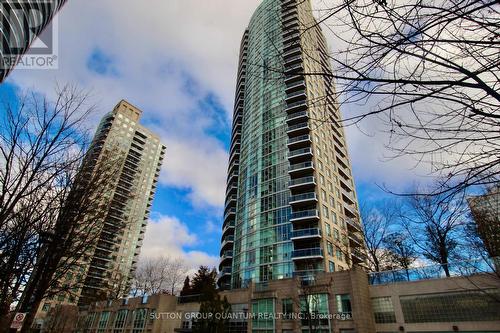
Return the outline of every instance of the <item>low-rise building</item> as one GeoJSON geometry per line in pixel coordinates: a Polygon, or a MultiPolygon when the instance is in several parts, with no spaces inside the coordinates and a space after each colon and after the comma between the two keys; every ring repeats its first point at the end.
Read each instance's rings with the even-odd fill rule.
{"type": "MultiPolygon", "coordinates": [[[[221,292],[221,297],[226,297],[231,305],[226,332],[237,333],[250,332],[303,333],[322,332],[342,333],[437,332],[500,332],[500,277],[477,269],[477,265],[471,265],[468,271],[453,271],[453,277],[444,277],[439,266],[435,266],[404,271],[392,271],[371,275],[358,268],[346,271],[319,274],[313,279],[305,279],[298,277],[250,284],[247,288],[229,290],[221,292]]],[[[111,332],[150,333],[191,332],[196,319],[203,315],[199,311],[199,298],[195,296],[179,297],[168,295],[156,295],[147,297],[95,303],[80,313],[78,332],[111,332]]]]}

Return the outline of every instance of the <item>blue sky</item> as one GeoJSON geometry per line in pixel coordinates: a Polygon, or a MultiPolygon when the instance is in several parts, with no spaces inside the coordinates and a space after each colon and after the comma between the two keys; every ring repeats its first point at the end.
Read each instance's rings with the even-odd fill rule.
{"type": "MultiPolygon", "coordinates": [[[[230,0],[215,0],[207,1],[191,0],[149,1],[150,6],[144,6],[143,2],[123,0],[118,7],[116,1],[106,0],[90,2],[83,0],[72,0],[65,5],[59,16],[59,68],[55,70],[15,70],[0,88],[0,98],[14,99],[16,93],[30,88],[51,96],[56,84],[73,83],[90,92],[93,99],[98,106],[98,111],[92,121],[92,126],[121,99],[125,99],[143,110],[143,124],[159,134],[168,149],[142,253],[143,256],[167,255],[182,258],[192,266],[217,264],[225,185],[233,99],[240,39],[248,21],[259,0],[247,0],[236,3],[230,0]]],[[[376,121],[362,124],[362,131],[355,127],[347,129],[347,137],[360,202],[376,202],[387,196],[377,185],[386,184],[397,190],[403,188],[426,172],[415,167],[411,159],[386,160],[384,147],[385,137],[378,130],[376,121]]],[[[348,106],[341,111],[348,115],[355,106],[348,106]]]]}

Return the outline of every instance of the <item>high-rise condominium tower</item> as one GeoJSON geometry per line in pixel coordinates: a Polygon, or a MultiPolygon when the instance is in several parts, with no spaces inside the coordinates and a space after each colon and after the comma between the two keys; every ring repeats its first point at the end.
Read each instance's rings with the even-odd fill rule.
{"type": "Polygon", "coordinates": [[[113,193],[109,196],[103,196],[110,200],[102,231],[96,242],[94,252],[89,254],[89,260],[83,272],[85,276],[78,303],[87,304],[96,299],[106,288],[116,291],[122,295],[128,292],[130,276],[135,270],[156,188],[162,162],[164,158],[165,148],[161,143],[158,136],[139,124],[139,120],[142,111],[122,99],[113,110],[103,118],[95,135],[93,147],[99,155],[112,155],[114,159],[119,161],[118,171],[112,181],[113,193]]]}
{"type": "Polygon", "coordinates": [[[1,0],[0,6],[0,83],[4,80],[30,46],[37,36],[41,34],[58,11],[67,0],[1,0]]]}
{"type": "Polygon", "coordinates": [[[317,272],[341,270],[364,262],[364,246],[355,191],[343,129],[340,125],[340,113],[334,95],[335,88],[330,76],[331,66],[328,60],[326,41],[312,14],[310,0],[264,0],[254,14],[242,38],[236,90],[221,250],[219,286],[223,288],[238,288],[251,281],[258,282],[295,276],[311,276],[317,272]],[[323,73],[326,75],[304,75],[304,73],[323,73]]]}
{"type": "Polygon", "coordinates": [[[500,267],[500,192],[500,186],[496,186],[488,189],[485,194],[469,197],[468,200],[469,205],[473,217],[477,226],[477,230],[478,234],[481,238],[490,257],[495,258],[495,262],[498,267],[500,267]]]}

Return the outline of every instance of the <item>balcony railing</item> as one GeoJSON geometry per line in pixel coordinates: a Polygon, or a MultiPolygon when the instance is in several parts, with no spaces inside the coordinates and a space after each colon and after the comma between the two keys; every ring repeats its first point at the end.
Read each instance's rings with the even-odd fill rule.
{"type": "Polygon", "coordinates": [[[224,238],[221,244],[221,248],[222,248],[226,247],[224,246],[230,243],[234,242],[234,235],[229,235],[225,237],[224,238]]]}
{"type": "Polygon", "coordinates": [[[292,251],[292,258],[306,258],[319,257],[323,257],[323,250],[320,248],[309,248],[307,249],[301,249],[292,251]]]}
{"type": "Polygon", "coordinates": [[[311,193],[306,193],[302,194],[294,195],[289,198],[289,202],[293,202],[307,200],[317,200],[317,196],[315,192],[309,192],[311,193]]]}
{"type": "Polygon", "coordinates": [[[234,222],[232,222],[226,225],[225,226],[223,229],[223,234],[227,232],[226,231],[230,229],[234,229],[235,225],[234,226],[234,222]]]}
{"type": "Polygon", "coordinates": [[[349,233],[348,237],[350,238],[354,241],[360,244],[363,244],[363,242],[362,238],[358,237],[356,234],[350,233],[349,233]]]}
{"type": "Polygon", "coordinates": [[[310,135],[306,134],[307,135],[303,135],[291,138],[288,140],[288,144],[291,144],[302,141],[311,141],[311,139],[310,135]]]}
{"type": "Polygon", "coordinates": [[[296,53],[300,53],[301,51],[300,45],[297,44],[294,48],[287,51],[282,55],[285,57],[287,57],[292,54],[296,53]]]}
{"type": "Polygon", "coordinates": [[[294,186],[306,184],[311,183],[315,183],[315,178],[314,176],[310,176],[308,177],[304,177],[292,180],[289,182],[289,186],[294,186]]]}
{"type": "Polygon", "coordinates": [[[284,44],[288,43],[288,41],[295,39],[299,39],[300,37],[300,33],[299,31],[294,29],[294,30],[285,29],[286,32],[283,37],[283,42],[284,44]]]}
{"type": "Polygon", "coordinates": [[[287,120],[290,120],[299,118],[303,117],[307,117],[308,115],[307,111],[300,111],[298,112],[297,112],[290,114],[287,115],[287,120]]]}
{"type": "Polygon", "coordinates": [[[355,259],[360,262],[362,262],[366,260],[366,254],[356,248],[351,248],[351,258],[352,256],[354,260],[355,259]]]}
{"type": "Polygon", "coordinates": [[[313,162],[309,161],[301,163],[299,163],[290,165],[289,170],[289,171],[293,171],[308,168],[312,168],[313,166],[313,162]]]}
{"type": "Polygon", "coordinates": [[[289,126],[287,130],[289,132],[295,131],[296,130],[305,129],[309,127],[308,122],[304,122],[295,125],[289,126]]]}
{"type": "Polygon", "coordinates": [[[298,88],[304,88],[299,91],[304,92],[305,86],[305,82],[303,81],[299,81],[298,83],[294,83],[286,86],[285,90],[292,90],[298,88]]]}
{"type": "Polygon", "coordinates": [[[226,206],[228,206],[230,202],[236,201],[237,200],[237,196],[235,195],[230,195],[232,196],[228,196],[226,199],[226,206]]]}
{"type": "Polygon", "coordinates": [[[289,157],[292,157],[305,154],[312,154],[312,149],[310,148],[300,148],[302,149],[297,149],[289,152],[289,157]]]}
{"type": "Polygon", "coordinates": [[[302,95],[306,96],[304,95],[306,94],[304,90],[301,90],[287,94],[286,98],[288,99],[289,98],[298,96],[302,95]]]}
{"type": "Polygon", "coordinates": [[[231,267],[229,266],[224,266],[220,271],[220,275],[229,274],[231,274],[231,267]]]}
{"type": "Polygon", "coordinates": [[[293,230],[291,234],[291,238],[304,238],[314,236],[321,236],[321,230],[320,232],[319,228],[307,228],[309,229],[305,229],[293,230]]]}
{"type": "Polygon", "coordinates": [[[297,61],[302,60],[302,55],[298,55],[296,56],[290,57],[284,60],[285,64],[285,65],[289,63],[291,63],[297,61]]]}
{"type": "Polygon", "coordinates": [[[319,217],[318,210],[314,209],[310,210],[309,210],[294,212],[291,213],[291,219],[299,219],[306,218],[319,217]]]}
{"type": "Polygon", "coordinates": [[[286,110],[290,110],[294,108],[303,106],[306,107],[307,105],[305,101],[299,101],[297,102],[292,103],[288,104],[287,103],[286,110]]]}
{"type": "Polygon", "coordinates": [[[226,196],[233,191],[236,191],[237,190],[237,186],[233,185],[229,187],[228,187],[226,191],[226,196]]]}
{"type": "Polygon", "coordinates": [[[221,257],[222,260],[229,258],[232,258],[233,256],[233,251],[227,251],[223,253],[221,257]]]}
{"type": "Polygon", "coordinates": [[[361,226],[357,221],[356,219],[351,218],[347,218],[346,220],[348,227],[350,227],[356,230],[362,230],[361,226]]]}
{"type": "Polygon", "coordinates": [[[416,281],[430,279],[446,278],[446,268],[448,271],[450,277],[470,276],[475,274],[488,273],[496,273],[500,268],[500,257],[494,257],[494,258],[470,260],[468,261],[459,261],[451,262],[446,265],[431,265],[412,268],[378,272],[369,274],[369,280],[370,284],[388,284],[401,282],[416,281]]]}

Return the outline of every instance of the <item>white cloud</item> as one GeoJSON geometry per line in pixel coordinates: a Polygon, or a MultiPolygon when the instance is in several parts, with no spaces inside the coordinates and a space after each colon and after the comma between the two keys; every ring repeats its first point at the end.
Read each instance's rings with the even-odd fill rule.
{"type": "MultiPolygon", "coordinates": [[[[15,70],[10,77],[11,81],[23,87],[32,87],[49,93],[57,80],[61,83],[71,82],[93,91],[103,114],[111,109],[123,97],[143,110],[146,118],[154,119],[153,129],[160,133],[167,149],[161,180],[165,184],[189,190],[194,204],[222,207],[224,197],[227,157],[223,144],[208,133],[208,128],[229,126],[228,120],[231,116],[239,48],[241,36],[260,0],[248,0],[235,2],[230,0],[178,0],[162,1],[104,0],[98,1],[72,0],[65,5],[60,14],[59,25],[60,50],[59,59],[59,70],[47,70],[37,71],[15,70]],[[223,124],[211,110],[200,110],[199,103],[210,91],[219,97],[227,112],[223,124]],[[89,57],[97,50],[104,53],[116,75],[103,76],[88,68],[89,57]]],[[[414,178],[413,162],[410,157],[384,162],[386,135],[378,133],[376,137],[366,136],[356,129],[348,130],[348,140],[357,181],[402,183],[410,177],[414,178]]],[[[377,131],[375,122],[369,119],[363,125],[368,132],[377,131]]],[[[316,10],[326,6],[327,2],[320,0],[312,0],[316,10]]],[[[328,29],[324,29],[331,48],[337,47],[328,29]]],[[[350,112],[349,108],[344,107],[343,112],[350,112]]],[[[325,14],[318,10],[317,15],[325,14]]]]}
{"type": "Polygon", "coordinates": [[[151,258],[163,256],[182,260],[185,263],[189,265],[188,269],[195,269],[202,265],[212,267],[218,264],[219,258],[202,251],[196,250],[189,250],[185,249],[195,245],[200,245],[201,241],[197,236],[189,231],[187,226],[175,217],[159,215],[150,220],[146,232],[143,245],[141,249],[141,258],[151,258]]]}
{"type": "Polygon", "coordinates": [[[129,0],[116,1],[108,0],[94,1],[74,0],[67,3],[59,14],[59,70],[14,70],[8,80],[24,88],[34,88],[50,94],[55,83],[75,83],[85,89],[91,89],[99,104],[101,115],[110,110],[120,99],[126,99],[144,111],[144,117],[155,121],[154,127],[159,131],[167,148],[161,181],[166,184],[189,190],[194,204],[220,207],[223,203],[227,158],[223,144],[208,133],[210,128],[229,128],[229,120],[231,116],[240,39],[252,12],[260,0],[239,2],[237,6],[232,1],[224,0],[199,1],[195,0],[150,1],[144,2],[129,0]],[[98,50],[110,63],[112,75],[102,75],[88,68],[90,56],[98,50]],[[211,110],[201,109],[199,104],[210,92],[219,98],[227,113],[218,116],[211,110]]]}
{"type": "Polygon", "coordinates": [[[215,206],[221,206],[224,202],[224,192],[226,181],[226,174],[228,155],[221,145],[214,140],[207,137],[201,142],[178,141],[178,138],[172,137],[167,140],[167,152],[162,174],[160,180],[165,183],[182,188],[191,185],[192,189],[190,196],[193,204],[197,206],[202,206],[206,203],[215,206]]]}

